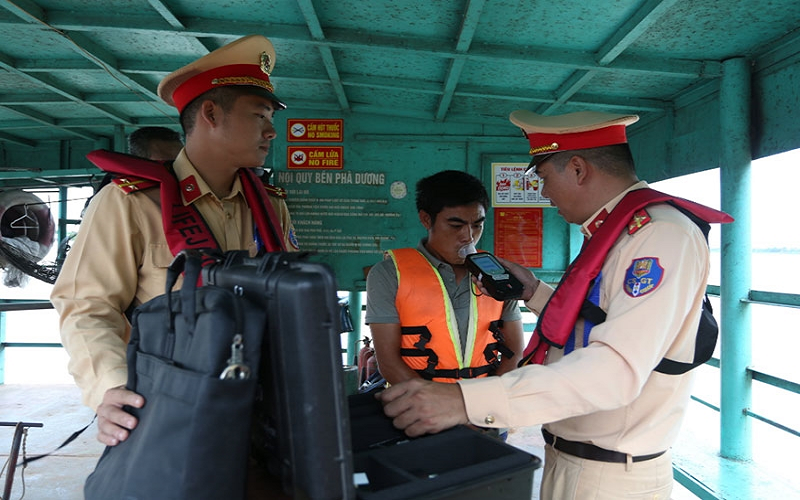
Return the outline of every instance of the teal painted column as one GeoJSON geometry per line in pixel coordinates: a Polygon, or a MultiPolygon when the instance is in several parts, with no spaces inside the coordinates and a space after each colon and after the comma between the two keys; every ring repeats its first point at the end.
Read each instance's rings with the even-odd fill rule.
{"type": "Polygon", "coordinates": [[[6,312],[0,312],[0,385],[5,384],[5,346],[4,346],[6,334],[6,312]]]}
{"type": "Polygon", "coordinates": [[[116,125],[114,128],[114,151],[118,152],[127,153],[127,137],[124,125],[116,125]]]}
{"type": "Polygon", "coordinates": [[[582,248],[585,237],[581,231],[581,226],[576,224],[569,224],[569,253],[567,265],[573,261],[577,256],[582,248]]]}
{"type": "Polygon", "coordinates": [[[58,212],[56,241],[58,245],[67,235],[67,222],[68,192],[68,188],[64,187],[59,187],[59,193],[58,212]]]}
{"type": "Polygon", "coordinates": [[[723,225],[721,229],[721,367],[721,421],[720,452],[723,457],[741,460],[751,459],[751,419],[743,413],[751,406],[751,379],[746,370],[751,361],[751,310],[747,301],[751,283],[751,228],[750,206],[751,148],[749,131],[750,115],[750,63],[744,58],[724,60],[720,94],[721,155],[720,162],[721,208],[735,218],[735,223],[723,225]]]}
{"type": "Polygon", "coordinates": [[[357,358],[361,345],[359,341],[361,338],[362,316],[362,300],[360,291],[351,291],[349,294],[349,306],[354,330],[348,333],[347,352],[347,361],[354,365],[357,365],[357,358]]]}

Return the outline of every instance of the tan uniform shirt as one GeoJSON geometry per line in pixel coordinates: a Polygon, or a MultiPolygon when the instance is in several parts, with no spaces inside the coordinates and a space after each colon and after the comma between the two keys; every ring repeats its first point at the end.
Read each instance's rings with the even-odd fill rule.
{"type": "MultiPolygon", "coordinates": [[[[123,312],[131,305],[139,305],[165,292],[166,270],[173,258],[164,234],[160,207],[145,193],[126,194],[113,184],[102,189],[93,199],[86,211],[79,232],[60,272],[50,298],[59,315],[62,342],[70,357],[68,368],[81,390],[84,404],[95,410],[107,389],[127,383],[126,348],[129,337],[129,326],[123,312]]],[[[201,196],[193,201],[223,250],[248,249],[253,255],[256,251],[252,218],[237,177],[229,196],[221,200],[216,197],[182,151],[174,163],[174,171],[180,181],[194,174],[201,196]]],[[[278,216],[284,224],[284,235],[288,243],[289,232],[293,230],[283,199],[277,199],[278,216]]]]}
{"type": "MultiPolygon", "coordinates": [[[[556,436],[634,455],[643,455],[667,450],[675,440],[689,398],[693,371],[683,375],[668,375],[654,372],[653,368],[666,356],[676,361],[689,362],[693,359],[695,338],[709,270],[709,252],[705,238],[697,226],[672,206],[660,204],[646,207],[652,220],[631,236],[624,231],[606,257],[601,271],[600,306],[608,313],[607,320],[591,330],[588,345],[563,356],[563,350],[550,348],[545,365],[530,365],[495,378],[460,381],[470,423],[484,427],[493,418],[493,427],[510,427],[542,424],[556,436]],[[649,293],[635,297],[624,291],[625,277],[634,260],[645,257],[656,258],[663,271],[661,283],[649,293]]],[[[553,292],[552,287],[542,283],[526,305],[536,313],[540,312],[553,292]]],[[[604,207],[609,213],[622,197],[623,193],[604,207]]],[[[589,235],[587,228],[601,210],[582,226],[583,233],[589,235]]],[[[628,190],[646,187],[641,181],[628,190]]],[[[576,329],[583,331],[580,320],[576,329]]]]}

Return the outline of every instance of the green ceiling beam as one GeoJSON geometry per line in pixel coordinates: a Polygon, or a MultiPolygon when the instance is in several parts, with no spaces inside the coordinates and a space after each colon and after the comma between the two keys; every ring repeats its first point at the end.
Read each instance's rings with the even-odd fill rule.
{"type": "Polygon", "coordinates": [[[96,168],[75,168],[73,169],[61,169],[33,171],[6,171],[0,170],[0,181],[24,179],[39,179],[44,180],[51,179],[57,181],[64,179],[71,179],[95,176],[103,172],[96,168]]]}
{"type": "Polygon", "coordinates": [[[485,0],[474,0],[467,3],[467,10],[464,15],[455,46],[455,53],[460,55],[453,58],[447,73],[442,90],[442,95],[439,101],[435,115],[436,121],[443,121],[452,102],[455,90],[461,77],[462,72],[467,60],[466,55],[471,45],[479,23],[481,14],[485,5],[485,0]]]}
{"type": "Polygon", "coordinates": [[[55,119],[31,109],[30,108],[11,105],[6,105],[1,107],[23,117],[46,126],[49,128],[55,128],[84,139],[93,140],[98,140],[97,136],[79,131],[58,126],[55,119]]]}
{"type": "Polygon", "coordinates": [[[184,30],[185,26],[163,2],[159,0],[147,0],[148,2],[169,25],[174,29],[180,31],[184,30]]]}
{"type": "Polygon", "coordinates": [[[441,95],[435,116],[436,121],[443,121],[452,102],[458,82],[466,62],[466,58],[460,57],[452,60],[446,76],[443,88],[440,91],[441,95]]]}
{"type": "MultiPolygon", "coordinates": [[[[67,34],[56,30],[57,38],[61,40],[63,45],[68,47],[98,66],[108,73],[118,81],[136,93],[140,93],[150,98],[156,98],[154,90],[117,70],[117,61],[112,54],[79,32],[67,34]]],[[[3,0],[0,5],[21,19],[31,24],[49,26],[45,18],[48,14],[32,2],[11,2],[3,0]]]]}
{"type": "MultiPolygon", "coordinates": [[[[320,54],[330,82],[338,101],[342,111],[346,112],[350,110],[350,106],[330,47],[325,45],[319,45],[318,50],[320,54]]],[[[325,36],[317,15],[313,4],[311,0],[298,0],[297,2],[312,38],[317,41],[325,41],[325,36]]]]}
{"type": "MultiPolygon", "coordinates": [[[[614,35],[605,42],[599,51],[594,55],[599,65],[606,66],[614,61],[654,24],[664,16],[678,0],[647,0],[642,5],[621,27],[616,30],[614,35]]],[[[571,97],[577,93],[597,75],[597,70],[581,70],[572,74],[559,88],[556,93],[557,99],[542,111],[545,114],[549,114],[565,103],[570,102],[571,97]]]]}
{"type": "Polygon", "coordinates": [[[610,39],[606,41],[598,52],[598,63],[604,65],[611,63],[627,49],[642,35],[668,13],[679,0],[646,0],[639,8],[616,32],[610,39]]]}
{"type": "MultiPolygon", "coordinates": [[[[246,35],[255,32],[269,32],[272,40],[284,39],[296,42],[327,46],[333,48],[377,49],[390,51],[415,52],[452,59],[460,54],[451,49],[453,43],[451,39],[425,38],[413,38],[390,35],[379,35],[358,30],[342,29],[328,29],[324,40],[316,40],[310,35],[308,26],[254,23],[248,23],[202,18],[186,18],[182,21],[187,28],[179,34],[189,37],[233,37],[246,35]]],[[[593,53],[550,49],[543,47],[530,47],[523,51],[511,46],[481,44],[477,46],[473,44],[466,55],[470,61],[490,62],[495,63],[499,60],[527,64],[549,64],[577,69],[620,72],[648,73],[679,78],[715,78],[722,74],[719,61],[675,60],[621,56],[616,58],[613,64],[605,66],[597,62],[593,53]]],[[[88,15],[65,11],[52,10],[47,12],[48,23],[60,29],[74,31],[107,31],[120,30],[145,33],[160,32],[175,34],[160,16],[129,16],[122,19],[99,15],[88,15]]]]}
{"type": "Polygon", "coordinates": [[[37,143],[36,141],[20,138],[16,136],[2,132],[0,132],[0,141],[3,141],[11,143],[28,147],[36,147],[37,143]]]}
{"type": "Polygon", "coordinates": [[[135,77],[131,77],[118,69],[119,64],[115,56],[107,50],[94,42],[81,33],[71,33],[70,35],[63,38],[65,46],[69,47],[95,64],[117,81],[129,89],[133,93],[141,95],[150,99],[158,99],[156,91],[149,83],[137,80],[135,77]]]}
{"type": "Polygon", "coordinates": [[[15,0],[11,1],[7,0],[0,0],[0,7],[6,10],[13,15],[23,20],[30,22],[37,22],[44,17],[44,10],[35,3],[29,0],[15,0]]]}
{"type": "Polygon", "coordinates": [[[122,123],[129,123],[128,120],[114,113],[99,106],[94,106],[84,101],[80,95],[61,86],[47,75],[34,76],[18,69],[14,60],[5,54],[0,53],[0,67],[16,75],[21,77],[34,84],[45,88],[72,101],[92,108],[98,112],[118,121],[122,123]]]}

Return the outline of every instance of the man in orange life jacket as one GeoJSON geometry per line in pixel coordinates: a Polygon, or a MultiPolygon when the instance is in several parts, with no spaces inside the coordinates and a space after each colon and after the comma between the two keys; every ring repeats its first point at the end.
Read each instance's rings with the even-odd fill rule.
{"type": "MultiPolygon", "coordinates": [[[[167,206],[177,214],[196,209],[208,239],[222,250],[248,249],[254,255],[259,248],[296,250],[296,243],[288,213],[274,214],[251,183],[244,182],[249,170],[263,165],[274,137],[273,114],[286,106],[275,96],[269,77],[276,60],[272,43],[262,36],[247,36],[229,44],[166,76],[157,91],[166,104],[177,107],[187,143],[172,165],[174,192],[162,189],[162,204],[158,203],[158,190],[137,190],[136,186],[155,186],[159,184],[139,179],[119,179],[99,192],[89,206],[79,232],[51,294],[51,300],[60,315],[62,341],[70,357],[69,369],[81,389],[83,402],[98,413],[98,440],[111,447],[126,439],[138,422],[122,406],[143,407],[143,397],[124,388],[127,378],[126,347],[130,328],[123,312],[164,293],[167,266],[172,262],[174,242],[198,234],[199,227],[185,225],[179,216],[162,218],[164,191],[175,201],[167,206]],[[268,225],[273,230],[267,239],[262,228],[268,225]]],[[[155,164],[160,175],[167,171],[161,164],[155,164]]],[[[128,163],[142,161],[129,156],[128,163]]],[[[105,156],[114,159],[116,152],[105,156]]]]}
{"type": "Polygon", "coordinates": [[[482,234],[488,206],[488,196],[480,180],[464,172],[447,170],[422,179],[417,183],[416,202],[420,221],[428,234],[416,248],[389,250],[386,259],[372,267],[367,279],[367,299],[366,322],[370,325],[379,371],[390,384],[413,378],[448,382],[503,373],[513,369],[521,358],[522,344],[521,317],[517,300],[498,302],[487,294],[482,296],[469,277],[462,249],[469,248],[471,254],[482,234]]]}
{"type": "Polygon", "coordinates": [[[651,191],[636,175],[626,136],[626,126],[638,120],[637,116],[587,112],[545,117],[528,111],[515,111],[510,118],[529,138],[534,169],[543,182],[543,192],[567,222],[580,224],[587,241],[556,291],[522,266],[503,261],[525,286],[523,300],[540,318],[520,368],[493,379],[462,380],[455,386],[414,380],[390,387],[378,396],[395,425],[414,436],[468,423],[496,427],[544,425],[545,462],[540,499],[669,498],[673,482],[669,448],[674,441],[689,399],[692,373],[668,374],[654,370],[663,358],[680,361],[692,360],[709,269],[709,251],[703,230],[676,206],[680,206],[706,222],[731,222],[727,214],[651,191]],[[608,313],[604,321],[594,324],[577,316],[585,298],[608,313]],[[645,201],[670,198],[670,203],[645,201]]]}

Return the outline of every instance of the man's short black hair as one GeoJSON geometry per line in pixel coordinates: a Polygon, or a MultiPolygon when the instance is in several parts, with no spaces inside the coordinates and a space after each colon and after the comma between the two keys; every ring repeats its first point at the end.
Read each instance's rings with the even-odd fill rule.
{"type": "Polygon", "coordinates": [[[613,176],[620,177],[628,177],[636,175],[634,160],[630,149],[627,143],[620,144],[582,150],[573,150],[554,153],[551,162],[559,171],[563,171],[572,156],[581,156],[586,160],[592,163],[602,170],[613,176]]]}
{"type": "MultiPolygon", "coordinates": [[[[266,97],[263,90],[259,87],[248,85],[231,85],[214,88],[205,92],[186,105],[180,115],[180,121],[185,134],[190,135],[194,126],[195,117],[198,112],[203,101],[210,100],[220,106],[225,113],[229,112],[233,107],[236,101],[240,96],[247,95],[255,95],[266,97]]],[[[277,103],[273,103],[275,110],[282,109],[277,103]]]]}
{"type": "Polygon", "coordinates": [[[151,127],[143,127],[136,130],[128,136],[128,153],[142,158],[148,158],[150,155],[149,146],[153,140],[182,142],[180,133],[165,127],[155,126],[151,127]]]}
{"type": "Polygon", "coordinates": [[[422,179],[416,184],[416,204],[417,210],[425,211],[434,222],[436,217],[444,208],[462,206],[479,203],[488,211],[489,201],[487,191],[479,179],[462,171],[446,170],[422,179]]]}

